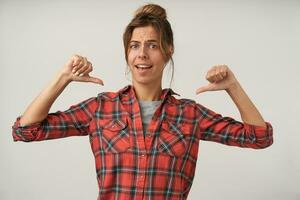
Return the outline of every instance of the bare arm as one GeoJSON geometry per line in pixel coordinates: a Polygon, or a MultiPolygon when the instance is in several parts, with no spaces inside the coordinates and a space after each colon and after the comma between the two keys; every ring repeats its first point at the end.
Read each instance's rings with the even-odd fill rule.
{"type": "Polygon", "coordinates": [[[225,65],[218,65],[220,66],[215,66],[210,69],[207,74],[206,78],[210,83],[207,85],[199,88],[196,92],[198,94],[202,92],[209,91],[224,90],[228,93],[240,112],[241,117],[243,121],[248,124],[266,127],[265,121],[259,112],[239,83],[230,69],[225,65]]]}
{"type": "Polygon", "coordinates": [[[237,107],[240,113],[243,122],[254,125],[267,127],[266,126],[265,121],[256,107],[250,99],[239,83],[237,81],[237,83],[226,90],[237,107]]]}
{"type": "Polygon", "coordinates": [[[51,107],[54,102],[57,98],[62,92],[69,83],[73,81],[87,82],[91,82],[103,85],[103,81],[97,78],[91,77],[90,78],[89,74],[92,70],[92,64],[84,57],[77,55],[73,55],[61,70],[57,74],[54,78],[38,96],[34,100],[28,107],[22,116],[20,120],[20,125],[25,126],[23,125],[28,125],[36,123],[41,121],[46,118],[51,107]]]}

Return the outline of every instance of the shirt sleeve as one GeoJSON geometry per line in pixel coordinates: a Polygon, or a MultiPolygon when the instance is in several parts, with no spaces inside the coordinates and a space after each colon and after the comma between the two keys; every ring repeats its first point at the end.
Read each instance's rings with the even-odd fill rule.
{"type": "Polygon", "coordinates": [[[269,146],[273,143],[273,130],[272,125],[268,122],[266,122],[266,127],[253,125],[245,123],[240,122],[230,117],[224,117],[205,107],[197,103],[197,108],[199,119],[198,125],[200,132],[200,140],[212,141],[232,146],[244,147],[256,149],[260,149],[265,148],[269,146]]]}
{"type": "Polygon", "coordinates": [[[71,106],[68,110],[62,112],[58,111],[54,113],[49,113],[46,118],[42,121],[31,125],[21,126],[20,123],[20,117],[17,118],[12,128],[12,133],[14,141],[22,141],[26,142],[46,140],[53,139],[62,138],[72,136],[81,136],[88,135],[89,131],[89,126],[92,119],[93,119],[94,113],[98,105],[97,97],[93,97],[82,102],[76,105],[71,106]]]}

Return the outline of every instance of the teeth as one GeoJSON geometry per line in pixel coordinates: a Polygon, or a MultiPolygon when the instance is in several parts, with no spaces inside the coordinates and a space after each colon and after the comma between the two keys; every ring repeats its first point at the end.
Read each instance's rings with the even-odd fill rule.
{"type": "Polygon", "coordinates": [[[135,65],[139,68],[150,68],[152,66],[146,65],[138,64],[140,65],[135,65]]]}

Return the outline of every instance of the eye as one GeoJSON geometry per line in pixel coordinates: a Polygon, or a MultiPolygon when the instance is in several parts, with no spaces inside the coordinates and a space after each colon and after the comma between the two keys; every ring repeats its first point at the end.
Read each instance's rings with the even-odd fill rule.
{"type": "Polygon", "coordinates": [[[131,49],[135,49],[138,48],[138,44],[132,44],[128,47],[131,49]]]}
{"type": "Polygon", "coordinates": [[[154,49],[158,48],[158,45],[154,44],[150,44],[149,47],[150,49],[154,49]]]}

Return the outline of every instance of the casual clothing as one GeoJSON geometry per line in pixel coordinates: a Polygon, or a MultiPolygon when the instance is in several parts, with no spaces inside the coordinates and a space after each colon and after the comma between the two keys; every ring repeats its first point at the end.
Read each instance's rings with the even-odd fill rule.
{"type": "Polygon", "coordinates": [[[13,127],[13,137],[15,141],[35,141],[74,136],[89,135],[91,147],[94,155],[99,189],[98,200],[140,200],[144,199],[159,200],[186,200],[193,181],[198,153],[199,140],[207,140],[222,143],[228,145],[258,149],[267,147],[273,143],[273,132],[271,124],[266,123],[266,128],[242,123],[228,117],[224,117],[189,99],[176,99],[173,95],[177,94],[170,89],[163,89],[161,97],[161,102],[156,110],[148,127],[147,134],[144,138],[141,114],[139,105],[133,86],[127,86],[115,93],[111,92],[100,93],[97,97],[89,99],[77,105],[71,107],[66,111],[49,114],[43,122],[28,126],[20,126],[19,117],[13,127]]]}
{"type": "Polygon", "coordinates": [[[148,126],[151,120],[154,113],[161,102],[162,101],[140,101],[139,99],[139,103],[141,114],[142,122],[144,137],[147,133],[148,126]]]}

